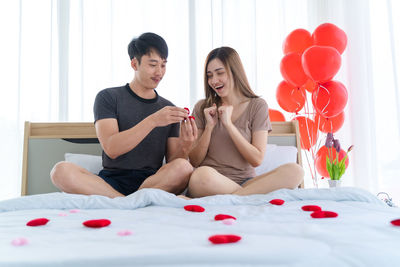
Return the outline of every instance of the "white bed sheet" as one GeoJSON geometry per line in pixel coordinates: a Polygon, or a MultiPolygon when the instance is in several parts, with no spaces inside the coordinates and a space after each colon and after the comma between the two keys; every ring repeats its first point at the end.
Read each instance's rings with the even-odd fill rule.
{"type": "Polygon", "coordinates": [[[158,189],[144,189],[124,198],[111,199],[100,196],[87,196],[59,193],[28,196],[0,202],[0,266],[203,266],[217,265],[222,266],[256,265],[263,266],[394,266],[400,263],[400,228],[390,225],[391,220],[400,218],[400,209],[387,206],[371,194],[359,188],[318,189],[280,190],[264,195],[245,196],[223,195],[187,201],[158,189]],[[334,211],[340,215],[336,218],[312,219],[309,212],[302,211],[301,206],[310,204],[319,205],[325,210],[334,211]],[[214,245],[208,241],[208,237],[215,234],[237,234],[243,238],[238,243],[214,245]],[[113,222],[107,227],[99,229],[86,228],[82,224],[85,220],[107,218],[113,222]],[[221,213],[233,215],[238,219],[234,225],[226,225],[219,221],[214,221],[214,216],[221,213]],[[46,226],[26,227],[27,221],[41,217],[51,219],[46,226]],[[198,204],[207,209],[202,213],[187,212],[182,207],[189,204],[198,204]],[[29,243],[24,246],[13,246],[10,241],[23,236],[29,243]],[[285,199],[285,204],[281,206],[270,205],[268,201],[275,198],[285,199]],[[118,236],[118,231],[129,230],[134,234],[127,236],[118,236]],[[80,209],[75,213],[70,213],[71,209],[80,209]]]}

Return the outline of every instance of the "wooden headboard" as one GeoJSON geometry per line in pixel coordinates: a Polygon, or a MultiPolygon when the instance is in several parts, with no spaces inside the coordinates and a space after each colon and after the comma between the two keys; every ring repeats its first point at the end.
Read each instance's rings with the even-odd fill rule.
{"type": "MultiPolygon", "coordinates": [[[[64,154],[68,152],[84,154],[101,155],[102,150],[97,138],[93,123],[81,122],[41,123],[29,122],[25,122],[24,144],[21,195],[28,195],[60,191],[52,184],[50,177],[50,172],[53,166],[58,162],[64,160],[64,154]]],[[[297,162],[302,165],[299,130],[297,121],[292,121],[288,122],[272,122],[273,129],[268,138],[268,143],[273,144],[290,146],[294,146],[298,149],[297,162]]]]}

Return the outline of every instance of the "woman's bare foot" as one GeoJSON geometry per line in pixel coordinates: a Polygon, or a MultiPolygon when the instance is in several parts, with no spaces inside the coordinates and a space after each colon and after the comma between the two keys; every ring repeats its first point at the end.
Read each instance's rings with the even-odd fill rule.
{"type": "Polygon", "coordinates": [[[190,200],[193,199],[184,195],[177,195],[177,197],[187,200],[190,200]]]}

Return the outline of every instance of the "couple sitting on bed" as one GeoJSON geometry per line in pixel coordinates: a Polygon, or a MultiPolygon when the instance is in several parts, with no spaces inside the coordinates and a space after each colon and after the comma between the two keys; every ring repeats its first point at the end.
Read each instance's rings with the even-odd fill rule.
{"type": "Polygon", "coordinates": [[[282,188],[296,188],[302,183],[304,173],[302,168],[294,163],[285,164],[269,172],[256,177],[254,167],[261,165],[265,152],[270,126],[267,102],[254,94],[249,85],[242,63],[236,51],[228,47],[223,47],[212,50],[206,59],[204,76],[205,98],[196,104],[191,117],[187,109],[176,107],[169,101],[158,95],[155,89],[165,74],[168,52],[168,47],[163,38],[153,33],[145,33],[129,42],[128,51],[135,74],[133,81],[123,86],[105,89],[99,92],[95,99],[94,112],[96,132],[103,150],[103,170],[96,176],[85,169],[72,163],[64,162],[57,163],[51,172],[51,179],[60,190],[70,193],[116,197],[128,195],[142,188],[157,188],[179,195],[187,188],[188,197],[200,197],[218,194],[232,194],[243,195],[267,193],[282,188]],[[164,156],[167,163],[163,165],[164,156]]]}

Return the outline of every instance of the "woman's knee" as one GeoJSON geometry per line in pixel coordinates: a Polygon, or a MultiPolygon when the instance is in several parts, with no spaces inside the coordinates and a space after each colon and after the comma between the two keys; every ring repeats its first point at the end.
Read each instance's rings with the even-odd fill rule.
{"type": "Polygon", "coordinates": [[[213,179],[213,175],[212,174],[216,171],[212,168],[207,166],[202,166],[195,169],[192,174],[189,181],[189,186],[206,186],[211,183],[212,183],[213,179]]]}
{"type": "Polygon", "coordinates": [[[286,175],[295,188],[296,187],[302,183],[304,178],[304,170],[299,164],[295,163],[288,163],[286,164],[281,166],[286,174],[286,175]]]}

